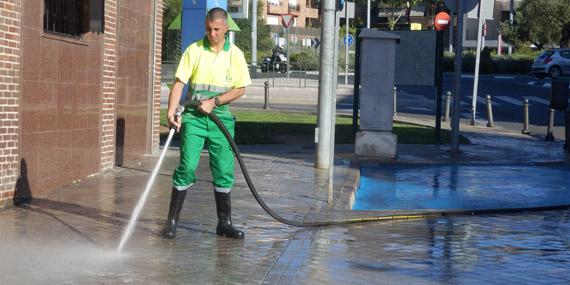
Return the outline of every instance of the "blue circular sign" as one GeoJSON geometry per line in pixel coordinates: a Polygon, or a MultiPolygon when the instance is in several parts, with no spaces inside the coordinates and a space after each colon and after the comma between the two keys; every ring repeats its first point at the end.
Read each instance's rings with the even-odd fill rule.
{"type": "Polygon", "coordinates": [[[346,45],[351,46],[353,43],[354,39],[352,35],[350,34],[343,36],[343,43],[346,45]]]}

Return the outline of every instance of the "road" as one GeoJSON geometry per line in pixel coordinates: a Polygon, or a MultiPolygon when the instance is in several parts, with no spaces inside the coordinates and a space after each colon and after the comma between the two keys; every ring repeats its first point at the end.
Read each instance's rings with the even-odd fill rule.
{"type": "MultiPolygon", "coordinates": [[[[548,122],[549,106],[549,99],[551,80],[539,80],[530,76],[501,76],[483,75],[479,79],[476,120],[476,124],[487,124],[487,113],[485,101],[486,94],[491,96],[495,124],[518,131],[522,130],[523,114],[523,98],[529,98],[529,111],[530,131],[537,136],[545,136],[548,122]]],[[[431,87],[420,87],[400,86],[397,101],[397,109],[398,113],[432,116],[435,114],[435,89],[431,87]]],[[[461,82],[461,102],[460,106],[461,118],[470,121],[473,89],[473,75],[463,75],[461,82]]],[[[555,113],[555,136],[562,138],[564,134],[564,113],[559,111],[555,113]]],[[[453,76],[444,76],[444,93],[449,90],[453,90],[453,76]]],[[[442,110],[445,110],[445,96],[442,96],[442,110]]]]}
{"type": "MultiPolygon", "coordinates": [[[[549,96],[551,80],[539,80],[531,76],[504,76],[482,75],[479,80],[476,124],[487,124],[487,114],[485,102],[485,95],[491,95],[495,125],[517,131],[522,131],[523,111],[523,97],[529,98],[529,115],[531,136],[544,137],[546,133],[546,127],[548,122],[549,96]]],[[[298,79],[292,79],[290,87],[273,87],[271,81],[270,94],[270,108],[278,110],[294,110],[316,112],[318,95],[317,85],[302,83],[302,88],[298,87],[298,79]]],[[[435,118],[435,87],[398,86],[397,112],[401,115],[435,118]]],[[[468,74],[462,76],[461,85],[461,119],[470,122],[473,84],[473,76],[468,74]]],[[[253,87],[249,88],[246,98],[241,99],[233,105],[247,108],[263,106],[263,81],[256,80],[253,87]]],[[[352,92],[352,86],[340,84],[337,90],[337,113],[348,115],[352,114],[353,99],[352,92]]],[[[555,115],[555,121],[554,136],[559,139],[564,139],[564,113],[559,111],[555,115]]],[[[451,73],[444,77],[444,94],[449,90],[453,90],[453,78],[451,73]]],[[[445,94],[442,98],[442,113],[445,109],[445,94]]],[[[344,82],[344,77],[340,76],[338,82],[344,82]]],[[[318,79],[318,74],[309,74],[318,79]]],[[[163,104],[167,101],[163,96],[163,104]]]]}

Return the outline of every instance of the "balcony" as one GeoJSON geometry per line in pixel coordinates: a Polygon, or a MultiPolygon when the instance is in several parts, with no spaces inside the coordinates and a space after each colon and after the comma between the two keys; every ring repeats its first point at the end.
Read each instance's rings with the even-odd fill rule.
{"type": "Polygon", "coordinates": [[[297,15],[300,13],[300,6],[297,1],[298,0],[288,0],[288,9],[289,13],[297,15]]]}
{"type": "Polygon", "coordinates": [[[289,13],[288,8],[283,0],[267,0],[268,13],[271,14],[287,14],[289,13]]]}

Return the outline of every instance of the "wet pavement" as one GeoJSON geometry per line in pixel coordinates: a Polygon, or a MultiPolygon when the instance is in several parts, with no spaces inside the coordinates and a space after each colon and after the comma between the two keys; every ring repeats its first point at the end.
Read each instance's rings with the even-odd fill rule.
{"type": "Polygon", "coordinates": [[[570,203],[570,169],[566,166],[504,165],[467,165],[463,164],[443,165],[380,165],[362,165],[360,182],[352,209],[357,210],[434,210],[447,212],[462,211],[479,212],[497,210],[561,208],[568,207],[570,203]]]}
{"type": "MultiPolygon", "coordinates": [[[[158,237],[168,210],[172,170],[177,166],[178,149],[168,151],[162,168],[132,237],[120,254],[115,252],[132,211],[146,183],[157,156],[150,156],[138,162],[87,178],[48,194],[35,197],[29,206],[0,210],[0,273],[4,284],[462,284],[570,284],[570,210],[520,212],[503,214],[436,216],[432,217],[317,228],[298,228],[276,222],[257,205],[239,171],[232,195],[234,225],[245,230],[246,236],[242,241],[215,236],[216,217],[211,179],[205,152],[198,171],[199,180],[187,196],[181,215],[177,239],[173,241],[158,237]]],[[[270,207],[288,219],[311,221],[334,220],[378,215],[379,211],[350,211],[350,198],[359,180],[359,167],[351,154],[351,146],[338,146],[332,187],[328,185],[329,172],[314,170],[314,148],[302,145],[243,146],[242,150],[247,167],[260,194],[270,207]]],[[[559,169],[542,175],[558,176],[561,181],[567,178],[567,158],[560,141],[550,143],[506,131],[466,126],[462,129],[473,144],[461,146],[461,153],[457,158],[449,155],[449,146],[399,145],[397,159],[393,161],[361,161],[361,165],[374,164],[385,165],[397,163],[403,167],[428,166],[472,165],[475,172],[484,171],[486,166],[507,166],[514,178],[502,180],[505,185],[518,181],[515,174],[521,171],[518,165],[559,169]]],[[[487,201],[519,196],[519,187],[509,187],[507,192],[487,191],[487,201]]],[[[461,183],[456,187],[469,187],[461,183]]]]}

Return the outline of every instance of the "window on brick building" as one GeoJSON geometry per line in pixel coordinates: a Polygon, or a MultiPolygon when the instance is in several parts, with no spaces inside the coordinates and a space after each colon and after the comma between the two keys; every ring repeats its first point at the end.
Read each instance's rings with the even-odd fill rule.
{"type": "Polygon", "coordinates": [[[104,0],[44,0],[44,31],[57,34],[75,37],[79,37],[83,34],[89,32],[95,32],[99,33],[103,32],[104,26],[104,0]]]}

